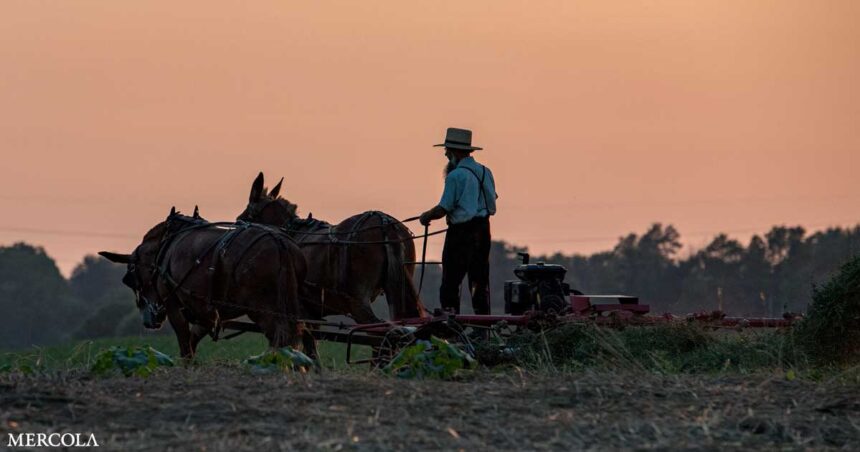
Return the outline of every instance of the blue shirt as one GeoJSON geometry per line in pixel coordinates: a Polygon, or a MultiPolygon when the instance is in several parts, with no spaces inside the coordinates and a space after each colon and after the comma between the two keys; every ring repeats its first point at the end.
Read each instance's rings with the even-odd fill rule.
{"type": "Polygon", "coordinates": [[[457,166],[446,176],[444,190],[440,201],[438,205],[447,211],[447,223],[452,224],[458,224],[466,222],[478,217],[487,217],[496,213],[496,201],[497,197],[493,175],[489,168],[477,163],[473,157],[469,156],[460,161],[457,166]],[[483,176],[483,187],[479,184],[483,176]]]}

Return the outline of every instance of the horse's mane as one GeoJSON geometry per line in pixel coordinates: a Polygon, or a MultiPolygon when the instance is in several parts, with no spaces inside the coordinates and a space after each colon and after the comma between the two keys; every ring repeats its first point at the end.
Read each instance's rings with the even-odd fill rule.
{"type": "MultiPolygon", "coordinates": [[[[307,232],[327,228],[331,226],[331,223],[319,219],[313,218],[310,213],[307,218],[302,218],[296,214],[289,222],[290,229],[299,230],[307,232]]],[[[265,194],[264,200],[268,202],[274,201],[275,202],[285,203],[289,207],[291,211],[296,212],[299,206],[280,196],[274,197],[265,194]]]]}
{"type": "Polygon", "coordinates": [[[294,212],[294,216],[293,220],[301,218],[295,213],[298,209],[298,205],[286,199],[279,195],[277,197],[273,197],[267,194],[261,197],[261,201],[268,202],[278,202],[286,205],[290,211],[294,212]]]}
{"type": "Polygon", "coordinates": [[[177,221],[180,225],[179,230],[189,225],[209,224],[209,222],[201,217],[197,216],[189,216],[176,212],[172,212],[167,218],[150,229],[144,236],[144,241],[151,240],[161,240],[168,233],[177,231],[170,226],[177,221]]]}
{"type": "Polygon", "coordinates": [[[159,223],[150,229],[144,236],[143,241],[145,242],[149,240],[153,240],[157,239],[159,240],[162,238],[167,227],[167,220],[166,220],[159,223]]]}
{"type": "Polygon", "coordinates": [[[297,218],[290,223],[289,224],[289,229],[292,229],[305,232],[311,232],[323,229],[328,228],[332,225],[330,223],[317,219],[310,217],[302,219],[303,218],[297,218]]]}
{"type": "Polygon", "coordinates": [[[289,206],[293,207],[294,209],[298,209],[298,205],[286,199],[279,195],[277,197],[273,197],[267,194],[262,196],[263,200],[268,201],[276,201],[285,203],[289,206]]]}

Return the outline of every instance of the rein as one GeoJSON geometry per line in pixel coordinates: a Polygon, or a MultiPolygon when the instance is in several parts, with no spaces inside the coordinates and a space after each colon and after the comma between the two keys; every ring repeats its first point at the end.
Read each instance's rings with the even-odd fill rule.
{"type": "MultiPolygon", "coordinates": [[[[190,276],[200,265],[207,256],[218,250],[225,250],[232,240],[242,232],[252,227],[257,227],[269,230],[266,226],[243,223],[236,224],[224,222],[214,223],[198,220],[194,221],[187,221],[176,231],[170,233],[168,224],[168,231],[161,242],[154,265],[149,265],[154,272],[148,284],[155,285],[156,293],[160,299],[157,304],[145,299],[150,309],[157,313],[162,313],[165,309],[165,302],[179,291],[183,289],[183,285],[190,276]],[[206,248],[194,261],[193,265],[177,280],[172,276],[168,266],[164,262],[168,254],[168,249],[192,231],[204,229],[213,226],[227,228],[222,236],[206,248]],[[162,278],[171,287],[166,296],[162,296],[156,283],[158,278],[162,278]]],[[[210,286],[207,304],[212,304],[212,290],[210,286]]],[[[217,262],[213,262],[209,270],[215,270],[217,262]]],[[[198,298],[193,292],[187,291],[188,295],[198,298]]],[[[167,222],[176,221],[175,217],[167,222]]]]}
{"type": "MultiPolygon", "coordinates": [[[[365,231],[377,229],[384,229],[392,223],[400,224],[404,224],[418,220],[421,216],[416,216],[401,220],[389,216],[391,223],[376,225],[345,231],[335,231],[332,225],[322,221],[317,220],[321,224],[327,225],[329,227],[327,232],[306,231],[289,226],[296,221],[305,221],[297,218],[290,219],[287,208],[282,205],[276,204],[281,208],[288,218],[279,229],[288,234],[296,234],[306,236],[326,236],[330,237],[329,243],[319,242],[297,242],[298,247],[309,246],[328,245],[332,244],[343,245],[383,245],[401,243],[415,240],[422,237],[426,243],[426,238],[435,235],[446,232],[447,228],[442,229],[432,232],[428,232],[428,228],[425,227],[425,234],[418,236],[413,236],[406,238],[379,240],[381,241],[365,241],[343,240],[337,238],[336,235],[345,235],[350,236],[365,231]]],[[[250,208],[249,213],[250,219],[245,221],[254,222],[257,215],[279,199],[270,199],[266,204],[259,208],[250,208]]]]}
{"type": "Polygon", "coordinates": [[[419,280],[418,296],[420,297],[421,291],[422,291],[425,272],[427,266],[426,262],[427,240],[429,236],[428,232],[429,228],[429,225],[425,225],[424,229],[422,250],[421,263],[421,272],[419,280]]]}
{"type": "Polygon", "coordinates": [[[419,235],[406,238],[375,241],[357,241],[339,240],[334,238],[329,242],[299,242],[296,244],[300,247],[304,246],[335,245],[382,245],[400,243],[411,241],[421,238],[424,238],[440,234],[445,232],[449,229],[446,228],[432,232],[419,235]]]}
{"type": "Polygon", "coordinates": [[[155,303],[144,297],[144,300],[148,308],[155,314],[163,314],[166,309],[164,302],[175,294],[190,275],[193,270],[202,262],[202,259],[215,247],[211,247],[195,260],[195,264],[176,282],[169,273],[161,264],[166,254],[166,250],[180,235],[184,235],[188,232],[210,226],[211,224],[207,222],[200,222],[194,221],[174,232],[170,232],[168,222],[168,229],[161,241],[158,251],[156,255],[155,264],[149,264],[145,266],[152,270],[152,275],[146,285],[153,286],[159,299],[155,303]],[[156,283],[159,278],[164,278],[172,287],[166,296],[162,296],[156,283]]]}
{"type": "MultiPolygon", "coordinates": [[[[280,229],[288,233],[293,233],[305,235],[316,235],[323,236],[344,234],[345,235],[351,235],[366,231],[377,229],[383,229],[391,224],[384,224],[365,227],[348,231],[338,231],[320,232],[304,231],[297,229],[290,228],[286,225],[290,224],[291,220],[287,220],[287,223],[283,226],[280,229]]],[[[415,216],[401,221],[389,216],[393,223],[402,224],[418,220],[421,217],[415,216]]]]}
{"type": "MultiPolygon", "coordinates": [[[[370,230],[386,228],[387,224],[369,226],[348,231],[340,231],[318,232],[306,231],[289,227],[290,223],[300,219],[298,217],[289,218],[295,216],[286,207],[279,203],[277,205],[282,211],[287,219],[281,229],[285,232],[306,235],[317,235],[321,236],[336,235],[350,235],[370,230]]],[[[248,222],[254,222],[258,214],[268,208],[272,203],[276,203],[280,198],[270,199],[261,207],[257,208],[253,204],[249,204],[249,218],[248,222]]],[[[388,216],[391,222],[400,224],[404,224],[418,220],[421,216],[416,216],[401,220],[388,216]]],[[[328,226],[333,226],[326,222],[315,220],[328,226]]]]}
{"type": "Polygon", "coordinates": [[[157,275],[164,278],[172,287],[167,297],[161,297],[163,301],[169,298],[177,292],[191,274],[202,262],[202,260],[217,248],[223,248],[237,234],[248,227],[241,225],[228,231],[218,240],[214,242],[203,252],[195,259],[194,263],[182,276],[178,282],[172,277],[168,269],[160,264],[163,259],[162,250],[167,248],[176,241],[176,237],[183,234],[212,225],[213,224],[202,224],[182,229],[174,234],[174,236],[166,240],[170,242],[164,244],[159,252],[161,259],[157,259],[157,275]]]}

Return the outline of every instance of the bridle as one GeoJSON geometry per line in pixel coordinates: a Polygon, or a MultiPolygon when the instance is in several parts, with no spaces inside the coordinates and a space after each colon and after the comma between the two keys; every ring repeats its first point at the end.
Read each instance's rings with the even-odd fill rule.
{"type": "MultiPolygon", "coordinates": [[[[165,300],[169,299],[179,288],[181,284],[175,285],[170,291],[167,296],[162,296],[157,281],[161,277],[166,275],[160,264],[164,257],[165,251],[172,242],[175,237],[186,231],[195,227],[195,224],[182,226],[178,231],[171,232],[169,227],[160,241],[154,264],[146,264],[134,263],[137,260],[139,245],[132,254],[132,260],[127,267],[127,273],[133,275],[135,287],[133,290],[137,298],[143,305],[140,309],[147,309],[156,319],[165,315],[167,310],[165,300]],[[159,300],[151,300],[142,294],[144,290],[151,287],[159,300]],[[148,268],[152,273],[148,279],[144,279],[138,271],[138,267],[148,268]]],[[[169,216],[168,222],[172,220],[169,216]]]]}
{"type": "MultiPolygon", "coordinates": [[[[166,313],[166,307],[157,285],[157,278],[159,277],[158,266],[150,264],[141,264],[132,262],[127,265],[127,273],[133,277],[135,287],[133,290],[137,299],[140,309],[145,309],[157,319],[166,313]],[[145,280],[138,271],[138,267],[145,267],[153,271],[151,277],[145,280]],[[143,294],[145,289],[152,287],[159,300],[155,301],[151,300],[143,294]]],[[[131,255],[136,256],[137,250],[131,255]]]]}

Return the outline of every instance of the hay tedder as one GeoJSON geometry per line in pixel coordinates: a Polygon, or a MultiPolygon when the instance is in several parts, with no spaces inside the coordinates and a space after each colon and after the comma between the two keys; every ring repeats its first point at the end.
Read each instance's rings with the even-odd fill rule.
{"type": "MultiPolygon", "coordinates": [[[[302,321],[312,330],[315,339],[345,343],[348,364],[367,363],[378,365],[386,364],[403,348],[420,340],[428,340],[432,335],[471,349],[474,339],[494,338],[496,343],[504,343],[505,338],[520,331],[539,331],[567,324],[588,324],[616,328],[628,326],[650,326],[684,322],[695,323],[709,329],[782,328],[790,327],[799,316],[790,313],[778,318],[759,317],[753,318],[728,316],[720,311],[703,312],[684,315],[662,314],[653,316],[648,305],[640,303],[638,297],[625,295],[587,295],[571,288],[564,281],[566,270],[562,265],[530,263],[528,254],[520,253],[523,262],[513,271],[518,279],[504,282],[505,315],[480,315],[458,314],[436,310],[430,316],[367,324],[309,320],[302,321]],[[373,350],[372,359],[354,359],[354,345],[370,346],[373,350]]],[[[253,323],[238,321],[226,321],[221,328],[228,333],[222,339],[228,339],[246,332],[259,332],[259,328],[253,323]]]]}

